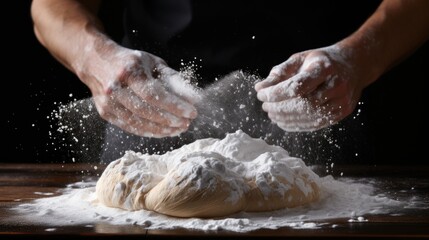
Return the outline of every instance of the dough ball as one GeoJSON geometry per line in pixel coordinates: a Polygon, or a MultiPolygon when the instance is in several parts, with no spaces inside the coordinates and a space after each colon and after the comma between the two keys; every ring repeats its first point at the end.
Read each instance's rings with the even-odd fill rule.
{"type": "Polygon", "coordinates": [[[319,178],[301,159],[289,156],[288,152],[282,148],[269,145],[260,139],[253,139],[242,131],[238,131],[232,134],[228,134],[224,139],[202,139],[162,155],[152,155],[137,153],[129,151],[121,158],[108,165],[96,185],[96,193],[99,201],[107,206],[120,208],[132,211],[144,209],[175,217],[196,217],[207,218],[227,216],[241,211],[254,212],[271,211],[286,208],[291,208],[311,203],[318,200],[320,195],[319,178]]]}

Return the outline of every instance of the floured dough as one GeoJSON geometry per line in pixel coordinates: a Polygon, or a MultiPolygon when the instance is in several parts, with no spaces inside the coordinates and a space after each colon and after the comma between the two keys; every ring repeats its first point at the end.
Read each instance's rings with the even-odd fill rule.
{"type": "Polygon", "coordinates": [[[299,206],[315,201],[319,198],[319,177],[305,165],[301,159],[289,156],[288,152],[281,147],[269,145],[261,139],[252,138],[240,130],[236,132],[229,134],[222,140],[212,138],[202,139],[162,155],[150,155],[129,151],[121,158],[109,164],[98,181],[96,187],[96,193],[99,201],[107,206],[120,208],[133,211],[143,209],[150,210],[167,215],[179,217],[219,217],[243,211],[253,212],[268,211],[299,206]]]}

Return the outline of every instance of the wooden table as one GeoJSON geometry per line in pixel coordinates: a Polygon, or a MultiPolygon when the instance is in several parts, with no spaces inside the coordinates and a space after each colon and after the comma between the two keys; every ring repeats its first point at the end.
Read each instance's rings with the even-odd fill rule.
{"type": "Polygon", "coordinates": [[[103,172],[103,166],[98,166],[95,170],[94,165],[86,164],[0,164],[0,221],[0,239],[9,239],[13,238],[26,239],[62,239],[66,237],[72,237],[78,239],[114,238],[163,239],[169,238],[174,239],[233,239],[278,238],[291,239],[314,238],[325,239],[330,238],[347,238],[362,239],[372,238],[429,239],[429,166],[336,166],[332,174],[337,175],[341,172],[348,176],[363,177],[375,177],[386,180],[390,183],[386,190],[391,191],[397,191],[411,183],[414,187],[413,193],[427,200],[428,205],[426,209],[412,212],[408,215],[395,217],[381,215],[367,216],[368,222],[349,222],[345,219],[338,219],[330,220],[330,227],[323,227],[319,229],[303,229],[283,228],[276,230],[260,230],[247,233],[238,233],[222,231],[212,232],[177,230],[148,230],[141,226],[118,226],[101,223],[90,226],[70,226],[58,227],[52,232],[46,231],[48,226],[8,224],[7,220],[12,214],[8,209],[16,204],[25,202],[45,196],[35,194],[35,192],[50,192],[56,194],[56,191],[70,183],[95,177],[103,172]],[[336,224],[338,227],[332,228],[332,224],[336,224]]]}

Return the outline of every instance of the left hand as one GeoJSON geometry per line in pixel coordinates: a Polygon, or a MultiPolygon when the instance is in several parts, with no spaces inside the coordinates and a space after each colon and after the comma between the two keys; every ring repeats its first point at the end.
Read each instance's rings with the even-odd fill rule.
{"type": "Polygon", "coordinates": [[[365,87],[360,82],[360,72],[358,66],[354,65],[351,56],[351,54],[337,46],[334,45],[329,47],[305,51],[293,55],[286,61],[272,68],[267,78],[255,85],[258,99],[263,102],[263,110],[267,112],[270,119],[280,127],[286,131],[312,131],[324,128],[338,122],[353,112],[360,98],[362,90],[365,87]]]}

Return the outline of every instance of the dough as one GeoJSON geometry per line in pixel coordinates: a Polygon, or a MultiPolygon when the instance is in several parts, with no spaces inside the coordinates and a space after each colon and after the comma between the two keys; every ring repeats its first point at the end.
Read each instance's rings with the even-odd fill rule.
{"type": "Polygon", "coordinates": [[[144,209],[176,217],[201,217],[205,218],[220,217],[243,211],[253,212],[268,211],[299,206],[318,200],[319,196],[319,177],[305,165],[301,159],[289,156],[288,152],[281,147],[269,145],[261,139],[252,138],[240,130],[230,133],[223,140],[211,138],[202,139],[162,155],[150,155],[129,151],[121,158],[109,164],[98,181],[96,187],[96,192],[98,200],[107,206],[120,208],[132,211],[144,209]]]}

